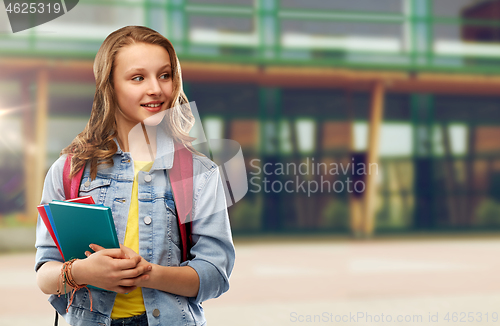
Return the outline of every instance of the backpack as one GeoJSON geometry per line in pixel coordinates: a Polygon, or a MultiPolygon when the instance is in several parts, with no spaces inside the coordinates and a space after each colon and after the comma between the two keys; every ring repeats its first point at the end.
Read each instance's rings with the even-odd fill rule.
{"type": "MultiPolygon", "coordinates": [[[[192,225],[191,216],[192,212],[193,192],[193,162],[192,153],[181,143],[174,142],[175,151],[174,154],[174,162],[172,167],[169,171],[169,174],[176,208],[181,244],[181,252],[182,262],[188,260],[189,252],[192,245],[192,239],[191,235],[192,225]]],[[[79,190],[83,175],[84,168],[80,169],[73,178],[69,178],[71,167],[71,155],[67,155],[63,170],[63,186],[66,199],[71,199],[79,197],[79,190]]]]}

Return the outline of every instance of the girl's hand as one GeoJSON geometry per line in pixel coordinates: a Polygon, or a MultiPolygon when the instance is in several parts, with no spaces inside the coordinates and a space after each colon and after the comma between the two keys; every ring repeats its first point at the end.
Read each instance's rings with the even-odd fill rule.
{"type": "MultiPolygon", "coordinates": [[[[151,264],[145,259],[130,248],[120,244],[120,247],[124,253],[126,255],[131,258],[134,258],[139,257],[140,261],[137,266],[149,266],[151,267],[147,267],[147,271],[143,274],[145,275],[149,275],[151,270],[152,270],[152,264],[151,264]]],[[[137,284],[136,282],[136,286],[143,287],[143,285],[141,281],[145,281],[149,279],[150,278],[141,278],[137,284]]]]}
{"type": "MultiPolygon", "coordinates": [[[[130,248],[125,246],[122,244],[120,244],[120,248],[124,254],[126,258],[131,258],[140,259],[139,263],[138,263],[136,268],[139,267],[143,267],[145,268],[145,272],[143,272],[143,276],[138,278],[136,283],[135,284],[136,288],[138,286],[143,286],[139,283],[142,281],[145,281],[149,279],[149,275],[147,278],[145,275],[148,275],[149,273],[152,269],[152,264],[151,264],[141,256],[135,252],[135,251],[130,248]]],[[[91,245],[91,249],[97,252],[98,251],[104,250],[106,249],[98,245],[92,244],[91,245]]],[[[89,254],[90,256],[90,252],[86,252],[87,257],[89,254]]]]}
{"type": "Polygon", "coordinates": [[[87,258],[82,260],[78,260],[73,263],[72,274],[75,281],[79,284],[89,284],[101,288],[119,293],[127,293],[135,289],[140,281],[144,279],[148,279],[150,275],[142,275],[151,268],[151,264],[144,264],[138,265],[141,261],[141,257],[130,257],[125,254],[122,249],[105,249],[97,245],[91,245],[91,248],[97,252],[94,253],[86,252],[87,258]]]}

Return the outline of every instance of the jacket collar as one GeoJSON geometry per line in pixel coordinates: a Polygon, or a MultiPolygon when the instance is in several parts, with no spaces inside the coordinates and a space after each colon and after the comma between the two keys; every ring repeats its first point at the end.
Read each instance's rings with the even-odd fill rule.
{"type": "Polygon", "coordinates": [[[151,170],[166,169],[171,169],[173,165],[174,157],[174,141],[172,137],[168,134],[161,123],[157,129],[156,142],[157,148],[155,161],[153,165],[151,170]]]}

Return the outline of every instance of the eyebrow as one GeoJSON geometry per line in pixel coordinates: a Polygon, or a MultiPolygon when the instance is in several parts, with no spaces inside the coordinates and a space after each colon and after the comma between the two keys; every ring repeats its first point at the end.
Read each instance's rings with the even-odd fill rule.
{"type": "MultiPolygon", "coordinates": [[[[125,72],[125,74],[129,74],[130,73],[138,71],[137,72],[145,71],[145,69],[143,68],[138,67],[134,67],[130,69],[125,72]]],[[[163,70],[167,68],[170,68],[171,65],[169,64],[167,64],[163,66],[158,70],[163,70]]]]}

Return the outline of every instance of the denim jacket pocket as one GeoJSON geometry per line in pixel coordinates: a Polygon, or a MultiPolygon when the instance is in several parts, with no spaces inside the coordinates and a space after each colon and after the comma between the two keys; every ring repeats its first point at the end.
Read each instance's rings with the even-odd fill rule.
{"type": "Polygon", "coordinates": [[[165,195],[165,204],[167,209],[176,217],[177,215],[175,202],[173,196],[171,192],[167,192],[165,195]]]}
{"type": "Polygon", "coordinates": [[[92,196],[96,204],[103,204],[108,189],[111,183],[111,179],[97,177],[96,179],[90,181],[90,178],[86,175],[81,182],[79,194],[81,196],[92,196]]]}
{"type": "Polygon", "coordinates": [[[167,213],[168,225],[168,236],[170,240],[177,248],[180,252],[181,245],[178,225],[177,214],[175,208],[175,203],[174,203],[172,195],[167,194],[165,198],[165,205],[167,213]]]}

